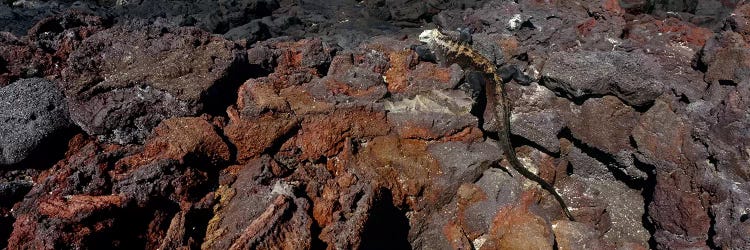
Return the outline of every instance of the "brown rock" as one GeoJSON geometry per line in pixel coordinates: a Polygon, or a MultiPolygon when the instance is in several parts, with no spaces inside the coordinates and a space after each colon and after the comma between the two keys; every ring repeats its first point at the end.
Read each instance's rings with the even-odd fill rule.
{"type": "Polygon", "coordinates": [[[557,245],[560,250],[591,249],[601,249],[606,247],[607,245],[601,242],[599,232],[594,228],[584,223],[564,220],[553,221],[552,227],[557,245]]]}
{"type": "Polygon", "coordinates": [[[647,248],[650,235],[648,230],[643,225],[642,218],[646,214],[644,200],[641,195],[641,191],[628,188],[625,184],[617,181],[592,178],[584,178],[574,175],[564,179],[561,189],[565,191],[562,196],[571,202],[567,204],[574,208],[577,222],[586,224],[588,228],[594,229],[600,244],[614,246],[632,245],[647,248]]]}
{"type": "Polygon", "coordinates": [[[748,44],[741,35],[730,31],[726,31],[715,38],[715,40],[711,40],[706,46],[705,52],[702,59],[708,66],[706,73],[705,80],[710,83],[714,84],[716,83],[732,85],[742,82],[750,78],[750,51],[748,51],[748,44]]]}
{"type": "Polygon", "coordinates": [[[237,110],[244,116],[250,117],[259,115],[265,112],[289,112],[290,110],[287,100],[279,95],[277,87],[275,84],[278,79],[269,77],[263,78],[255,78],[247,81],[238,89],[237,110]]]}
{"type": "Polygon", "coordinates": [[[296,118],[287,116],[276,117],[269,115],[251,119],[233,119],[230,123],[223,131],[231,143],[235,145],[237,149],[237,160],[242,163],[257,156],[276,143],[278,139],[287,134],[299,125],[296,118]]]}
{"type": "Polygon", "coordinates": [[[226,79],[228,73],[244,59],[234,43],[211,35],[196,28],[174,28],[155,25],[146,26],[131,24],[118,26],[96,34],[87,39],[68,59],[69,67],[62,71],[65,91],[71,102],[71,118],[88,133],[94,135],[101,135],[106,139],[120,143],[141,142],[160,121],[168,117],[194,115],[206,108],[217,108],[226,104],[233,87],[226,79]]]}
{"type": "Polygon", "coordinates": [[[626,166],[631,165],[630,153],[635,149],[630,144],[630,134],[638,119],[639,115],[634,109],[620,101],[618,98],[611,96],[606,96],[601,98],[595,98],[589,99],[580,106],[571,106],[570,113],[563,116],[567,121],[570,130],[573,136],[589,146],[615,156],[619,162],[626,166]]]}
{"type": "Polygon", "coordinates": [[[77,10],[69,10],[62,13],[42,19],[28,31],[28,37],[17,38],[10,33],[0,31],[0,86],[6,85],[20,78],[40,77],[44,76],[51,77],[59,77],[60,73],[67,65],[68,55],[78,47],[84,39],[106,28],[106,22],[101,17],[77,10]]]}
{"type": "Polygon", "coordinates": [[[131,166],[135,166],[161,159],[173,159],[183,163],[204,162],[212,165],[216,165],[230,160],[230,154],[228,146],[217,133],[215,128],[203,118],[195,117],[186,117],[182,118],[172,118],[162,121],[159,126],[155,128],[153,137],[147,141],[142,154],[135,156],[130,159],[124,159],[122,163],[128,162],[131,166]]]}
{"type": "Polygon", "coordinates": [[[222,173],[224,179],[235,179],[222,184],[217,193],[221,199],[214,209],[214,216],[209,222],[206,234],[206,238],[201,248],[206,249],[263,249],[276,247],[284,249],[309,249],[312,243],[311,233],[312,219],[307,213],[309,206],[306,200],[302,198],[295,198],[293,194],[293,186],[283,181],[279,181],[272,185],[265,185],[258,180],[263,170],[269,163],[270,157],[255,158],[246,165],[229,168],[222,173]]]}
{"type": "Polygon", "coordinates": [[[371,51],[367,53],[342,53],[338,54],[333,58],[327,75],[321,79],[320,85],[327,91],[326,95],[334,95],[332,96],[322,96],[323,98],[330,99],[332,98],[343,101],[348,100],[359,100],[370,103],[383,97],[387,92],[387,88],[383,78],[383,74],[388,65],[388,61],[383,53],[375,51],[371,51]]]}
{"type": "Polygon", "coordinates": [[[679,170],[671,173],[657,173],[657,182],[654,193],[654,198],[652,202],[649,206],[650,216],[652,217],[657,228],[655,239],[659,245],[667,247],[691,247],[695,248],[706,247],[706,241],[708,238],[708,231],[711,225],[711,220],[708,215],[707,208],[703,207],[704,202],[701,198],[700,193],[691,190],[689,177],[683,172],[679,170]]]}
{"type": "MultiPolygon", "coordinates": [[[[649,158],[655,161],[661,160],[678,164],[685,163],[681,150],[683,143],[683,135],[687,132],[687,128],[680,117],[673,112],[668,104],[662,101],[657,101],[649,110],[640,117],[638,123],[632,130],[632,135],[639,151],[649,158]]],[[[664,165],[657,163],[657,167],[664,165]]]]}
{"type": "Polygon", "coordinates": [[[529,193],[524,193],[520,204],[510,206],[501,208],[494,220],[490,230],[488,240],[482,245],[480,249],[552,249],[553,245],[552,230],[549,224],[541,217],[529,211],[529,207],[533,199],[529,193]]]}
{"type": "Polygon", "coordinates": [[[313,115],[305,118],[303,122],[296,138],[296,144],[302,151],[300,157],[303,159],[317,159],[320,157],[330,157],[337,154],[342,149],[346,139],[351,138],[363,139],[388,134],[390,131],[390,127],[387,123],[385,113],[381,112],[363,109],[339,109],[330,114],[313,115]]]}
{"type": "Polygon", "coordinates": [[[39,211],[40,215],[67,220],[74,222],[79,222],[93,211],[104,210],[110,210],[124,205],[124,199],[118,195],[102,196],[72,195],[60,200],[49,200],[44,202],[39,205],[39,211]]]}
{"type": "Polygon", "coordinates": [[[404,50],[402,51],[397,51],[389,53],[389,60],[390,66],[385,73],[384,77],[387,83],[389,92],[393,92],[395,93],[404,91],[409,86],[408,73],[418,62],[418,55],[412,50],[404,50]]]}

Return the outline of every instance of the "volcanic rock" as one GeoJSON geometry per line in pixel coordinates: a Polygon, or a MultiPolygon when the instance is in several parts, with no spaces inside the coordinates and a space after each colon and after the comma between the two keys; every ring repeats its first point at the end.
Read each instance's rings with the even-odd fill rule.
{"type": "Polygon", "coordinates": [[[41,78],[31,78],[17,81],[7,86],[0,88],[0,123],[0,165],[10,165],[20,163],[36,153],[51,155],[48,151],[53,151],[55,146],[61,146],[56,142],[68,134],[72,124],[69,118],[67,105],[62,92],[55,83],[41,78]]]}
{"type": "Polygon", "coordinates": [[[646,55],[615,51],[607,52],[579,51],[581,52],[562,52],[552,53],[542,69],[543,82],[545,86],[554,89],[574,98],[587,98],[592,96],[615,95],[629,105],[640,106],[652,102],[664,91],[664,85],[659,78],[662,74],[660,67],[653,58],[646,55]]]}
{"type": "Polygon", "coordinates": [[[155,25],[145,27],[135,24],[114,27],[89,38],[67,59],[70,66],[63,71],[65,93],[71,104],[72,119],[86,132],[112,142],[123,143],[141,142],[162,119],[178,116],[195,115],[202,111],[220,108],[226,97],[224,91],[234,89],[227,76],[243,58],[232,43],[194,28],[173,28],[155,25]]]}

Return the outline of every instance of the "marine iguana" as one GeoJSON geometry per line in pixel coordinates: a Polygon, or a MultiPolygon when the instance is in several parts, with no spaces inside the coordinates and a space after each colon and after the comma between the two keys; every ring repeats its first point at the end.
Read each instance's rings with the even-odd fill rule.
{"type": "Polygon", "coordinates": [[[517,157],[510,141],[510,107],[503,86],[503,77],[494,63],[482,55],[467,43],[451,37],[434,28],[422,32],[419,36],[419,40],[427,45],[435,56],[437,61],[443,63],[455,63],[467,70],[481,71],[488,79],[484,87],[488,107],[484,111],[484,117],[490,117],[484,123],[484,131],[497,132],[500,145],[510,165],[525,177],[537,183],[543,188],[552,194],[559,203],[568,219],[575,220],[566,204],[554,187],[541,178],[524,167],[517,157]]]}

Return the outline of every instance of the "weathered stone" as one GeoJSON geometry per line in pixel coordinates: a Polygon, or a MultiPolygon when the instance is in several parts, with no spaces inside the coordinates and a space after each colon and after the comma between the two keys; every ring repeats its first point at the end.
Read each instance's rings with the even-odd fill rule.
{"type": "Polygon", "coordinates": [[[733,85],[750,79],[750,52],[747,50],[748,44],[741,35],[730,31],[727,31],[718,36],[707,43],[703,53],[702,60],[708,67],[706,74],[705,80],[710,83],[717,84],[724,84],[733,85]]]}
{"type": "Polygon", "coordinates": [[[708,233],[711,224],[711,220],[708,215],[701,199],[700,193],[690,190],[689,177],[685,175],[683,171],[676,171],[671,173],[664,172],[657,175],[656,185],[653,200],[649,207],[649,213],[656,226],[656,231],[654,236],[655,240],[659,246],[667,248],[696,248],[707,247],[708,233]]]}
{"type": "Polygon", "coordinates": [[[463,197],[464,202],[459,201],[459,215],[463,216],[462,225],[467,235],[473,239],[487,233],[498,210],[497,208],[511,205],[517,201],[521,193],[521,186],[515,179],[499,169],[492,168],[485,171],[480,179],[474,184],[478,190],[471,189],[459,188],[458,195],[459,200],[463,197]],[[472,191],[470,196],[466,196],[466,191],[472,191]],[[481,199],[467,199],[476,196],[481,199]]]}
{"type": "Polygon", "coordinates": [[[545,86],[552,88],[574,98],[583,98],[602,95],[615,95],[629,105],[640,106],[650,103],[664,91],[664,85],[660,79],[663,73],[654,58],[644,54],[619,52],[619,51],[604,52],[580,51],[578,52],[560,52],[552,53],[542,69],[543,82],[545,86]]]}
{"type": "Polygon", "coordinates": [[[362,139],[385,135],[390,132],[390,127],[386,122],[386,117],[384,112],[362,109],[339,109],[330,114],[313,115],[305,118],[302,122],[301,127],[296,138],[296,144],[301,150],[301,159],[317,159],[320,157],[330,157],[336,154],[344,147],[343,144],[347,143],[347,138],[355,138],[362,139]]]}
{"type": "Polygon", "coordinates": [[[69,132],[65,131],[73,127],[69,118],[68,107],[61,91],[54,83],[44,79],[34,78],[21,80],[10,85],[0,88],[0,165],[10,165],[20,163],[36,153],[49,156],[56,150],[53,146],[60,146],[58,141],[65,141],[64,135],[69,132]]]}
{"type": "Polygon", "coordinates": [[[59,76],[61,70],[67,66],[67,56],[80,45],[82,40],[106,28],[106,21],[100,17],[83,11],[69,10],[42,19],[29,29],[27,37],[18,38],[8,33],[0,34],[0,86],[6,85],[20,78],[25,78],[47,76],[59,76]]]}
{"type": "Polygon", "coordinates": [[[632,154],[635,150],[630,144],[630,135],[638,119],[639,115],[634,109],[624,104],[617,98],[610,96],[606,96],[602,98],[595,98],[589,99],[580,106],[574,105],[570,105],[570,111],[564,117],[571,132],[572,136],[579,140],[587,146],[606,153],[623,168],[628,175],[634,178],[645,178],[645,174],[634,167],[632,154]]]}
{"type": "Polygon", "coordinates": [[[196,117],[183,117],[179,118],[171,118],[163,121],[154,130],[153,137],[146,142],[143,153],[126,160],[132,165],[139,165],[134,162],[145,163],[161,159],[170,159],[178,161],[182,163],[190,162],[211,164],[216,165],[229,161],[230,157],[229,147],[217,133],[215,128],[204,119],[196,117]]]}
{"type": "MultiPolygon", "coordinates": [[[[640,117],[638,123],[632,130],[632,136],[637,146],[638,150],[652,161],[658,167],[664,166],[663,161],[667,161],[673,164],[680,164],[685,162],[681,150],[683,143],[684,135],[688,129],[680,117],[675,114],[670,108],[668,104],[662,101],[657,101],[647,112],[640,117]]],[[[666,171],[670,171],[670,169],[662,169],[666,171]]]]}
{"type": "Polygon", "coordinates": [[[650,236],[648,230],[643,226],[642,219],[645,213],[645,207],[644,200],[639,190],[630,189],[624,183],[611,180],[606,180],[583,178],[572,176],[566,181],[576,181],[585,187],[582,191],[582,195],[570,193],[565,194],[569,199],[573,200],[572,205],[578,205],[577,199],[584,197],[593,201],[593,204],[602,204],[604,208],[604,213],[600,215],[603,218],[593,218],[586,220],[577,220],[595,228],[601,233],[601,240],[604,244],[617,246],[628,245],[636,245],[647,249],[650,236]],[[591,223],[593,222],[606,222],[604,223],[591,223]]]}
{"type": "Polygon", "coordinates": [[[405,99],[393,102],[386,101],[384,107],[388,112],[387,116],[389,122],[398,134],[403,138],[440,139],[456,135],[460,133],[466,134],[477,128],[478,124],[478,119],[470,113],[472,105],[474,104],[473,100],[462,91],[439,91],[436,90],[417,95],[412,99],[405,99]]]}
{"type": "Polygon", "coordinates": [[[288,249],[307,249],[312,245],[311,228],[313,221],[307,213],[310,204],[303,198],[294,198],[294,187],[289,183],[278,181],[271,185],[265,185],[256,181],[264,165],[269,164],[269,157],[255,158],[244,166],[236,166],[228,169],[221,174],[232,180],[226,183],[216,192],[221,198],[215,209],[215,213],[208,226],[204,243],[201,247],[205,249],[240,249],[267,248],[276,246],[288,249]]]}
{"type": "MultiPolygon", "coordinates": [[[[387,92],[387,87],[383,78],[383,74],[388,66],[388,60],[384,54],[375,50],[364,53],[338,53],[332,60],[327,76],[323,77],[319,83],[321,87],[327,90],[333,95],[326,98],[341,102],[346,102],[356,100],[367,102],[371,102],[379,99],[385,96],[387,92]]],[[[320,96],[324,98],[327,96],[320,96]]]]}
{"type": "Polygon", "coordinates": [[[584,223],[571,221],[559,220],[552,223],[552,227],[557,245],[560,250],[589,249],[600,249],[607,246],[605,243],[601,242],[599,232],[591,226],[584,223]]]}
{"type": "Polygon", "coordinates": [[[557,137],[565,125],[558,106],[567,104],[562,98],[556,97],[553,92],[536,83],[532,83],[529,87],[515,87],[519,85],[507,85],[508,97],[512,104],[510,120],[512,134],[521,136],[537,144],[550,152],[560,152],[560,144],[557,137]]]}
{"type": "Polygon", "coordinates": [[[241,119],[232,120],[230,124],[223,130],[230,142],[234,144],[237,149],[237,160],[242,163],[259,155],[276,143],[281,143],[276,141],[291,132],[293,129],[298,127],[298,121],[293,117],[283,117],[263,116],[258,118],[245,120],[241,119]]]}
{"type": "Polygon", "coordinates": [[[114,27],[89,38],[67,59],[70,66],[62,72],[66,96],[71,100],[72,119],[89,134],[100,135],[105,139],[120,143],[141,142],[160,121],[169,117],[193,115],[206,109],[217,108],[229,98],[223,91],[232,89],[227,76],[243,57],[231,42],[216,37],[194,28],[174,28],[152,25],[144,27],[134,24],[114,27]]]}
{"type": "Polygon", "coordinates": [[[496,215],[492,225],[486,242],[484,242],[480,249],[551,249],[553,244],[553,238],[551,226],[541,217],[535,214],[529,210],[532,200],[530,193],[525,193],[520,204],[503,207],[496,215]]]}

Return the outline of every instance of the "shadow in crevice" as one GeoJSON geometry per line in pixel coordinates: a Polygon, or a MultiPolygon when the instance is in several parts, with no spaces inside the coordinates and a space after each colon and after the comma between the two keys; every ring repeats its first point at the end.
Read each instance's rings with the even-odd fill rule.
{"type": "Polygon", "coordinates": [[[11,216],[9,216],[5,217],[4,215],[0,214],[0,249],[4,249],[7,247],[8,241],[9,238],[13,230],[13,223],[15,222],[15,218],[11,216]]]}
{"type": "Polygon", "coordinates": [[[656,230],[656,226],[654,222],[650,220],[649,216],[650,212],[649,209],[649,205],[653,202],[654,198],[654,194],[656,185],[656,176],[655,167],[651,165],[644,163],[640,161],[636,158],[634,161],[634,165],[641,170],[647,174],[647,178],[643,181],[642,185],[641,194],[644,200],[644,213],[642,216],[642,224],[647,231],[649,231],[649,235],[650,235],[648,243],[649,245],[649,249],[657,249],[657,243],[654,237],[656,230]]]}
{"type": "MultiPolygon", "coordinates": [[[[558,138],[564,138],[572,142],[575,147],[579,149],[585,154],[603,164],[615,179],[623,183],[631,189],[639,190],[643,190],[648,183],[648,180],[634,178],[626,174],[623,170],[621,165],[615,157],[601,150],[588,145],[584,142],[574,136],[569,128],[565,128],[558,134],[558,138]]],[[[648,175],[650,175],[652,171],[648,171],[648,169],[637,167],[648,175]]]]}
{"type": "Polygon", "coordinates": [[[410,228],[408,219],[406,217],[404,212],[393,205],[393,197],[391,191],[387,189],[381,189],[370,212],[370,217],[365,225],[361,243],[361,249],[412,249],[408,239],[408,233],[410,228]]]}

